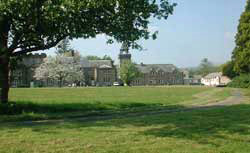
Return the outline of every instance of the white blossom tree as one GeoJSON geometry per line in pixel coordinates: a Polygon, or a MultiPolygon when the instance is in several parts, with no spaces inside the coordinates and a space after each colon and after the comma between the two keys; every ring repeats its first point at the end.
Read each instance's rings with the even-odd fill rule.
{"type": "Polygon", "coordinates": [[[54,57],[51,56],[47,57],[44,61],[35,71],[35,75],[34,77],[39,80],[44,80],[49,79],[56,80],[59,82],[59,86],[62,87],[63,83],[66,82],[70,84],[72,84],[78,82],[83,82],[84,80],[84,75],[82,71],[81,70],[81,66],[79,61],[74,59],[73,57],[69,57],[62,55],[58,55],[54,57]]]}

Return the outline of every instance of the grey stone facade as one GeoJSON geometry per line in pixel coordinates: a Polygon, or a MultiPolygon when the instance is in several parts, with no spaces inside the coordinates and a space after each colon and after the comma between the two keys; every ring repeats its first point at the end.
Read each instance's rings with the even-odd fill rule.
{"type": "Polygon", "coordinates": [[[114,65],[113,61],[109,60],[92,60],[82,59],[81,61],[82,69],[84,73],[85,79],[85,85],[90,86],[109,86],[113,85],[113,83],[117,81],[117,73],[116,68],[114,65]]]}
{"type": "MultiPolygon", "coordinates": [[[[22,61],[20,61],[16,70],[12,71],[11,76],[11,86],[14,87],[57,87],[59,86],[59,82],[58,80],[46,79],[42,81],[36,80],[34,77],[34,73],[36,68],[40,66],[40,65],[47,56],[45,55],[47,54],[30,54],[28,55],[23,57],[22,61]]],[[[86,59],[81,59],[82,70],[84,74],[85,81],[83,85],[90,86],[111,86],[116,80],[117,82],[117,73],[116,68],[111,60],[92,60],[90,61],[86,59]]],[[[63,86],[67,86],[67,83],[63,83],[63,86]]]]}
{"type": "Polygon", "coordinates": [[[171,64],[141,64],[136,67],[141,71],[142,75],[142,76],[136,79],[132,82],[132,85],[136,86],[153,85],[155,86],[160,85],[183,85],[184,83],[184,77],[183,73],[178,70],[178,68],[171,64]]]}
{"type": "MultiPolygon", "coordinates": [[[[133,86],[143,86],[150,85],[154,86],[163,85],[183,85],[184,83],[184,74],[175,66],[171,64],[146,64],[140,63],[142,64],[137,65],[137,67],[140,71],[142,74],[142,76],[134,80],[131,84],[133,86]]],[[[119,58],[120,62],[120,66],[126,61],[131,61],[131,55],[129,52],[128,45],[125,43],[124,43],[120,51],[119,58]]]]}
{"type": "Polygon", "coordinates": [[[43,62],[44,58],[48,57],[45,55],[47,54],[30,54],[25,56],[24,56],[17,66],[16,69],[11,72],[11,86],[14,87],[29,87],[33,84],[38,86],[41,85],[41,82],[36,80],[34,77],[34,73],[36,68],[43,62]]]}

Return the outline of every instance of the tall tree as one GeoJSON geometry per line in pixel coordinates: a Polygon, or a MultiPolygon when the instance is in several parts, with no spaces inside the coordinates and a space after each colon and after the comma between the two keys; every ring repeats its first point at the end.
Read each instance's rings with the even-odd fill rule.
{"type": "Polygon", "coordinates": [[[74,50],[70,47],[70,43],[68,38],[66,38],[60,42],[59,43],[57,46],[57,50],[56,53],[58,54],[62,54],[74,52],[74,50]]]}
{"type": "Polygon", "coordinates": [[[239,21],[238,32],[236,36],[236,46],[233,52],[232,60],[234,61],[234,70],[238,73],[249,73],[250,71],[250,0],[247,0],[247,4],[245,10],[242,14],[239,21]]]}
{"type": "Polygon", "coordinates": [[[202,59],[200,66],[199,64],[198,73],[203,76],[204,76],[210,73],[211,71],[212,73],[212,69],[213,65],[207,58],[203,58],[205,59],[202,59]]]}
{"type": "Polygon", "coordinates": [[[127,61],[123,63],[120,68],[120,75],[121,79],[126,85],[130,86],[132,81],[137,78],[141,76],[141,72],[139,70],[136,66],[136,64],[131,62],[132,61],[127,61]]]}
{"type": "Polygon", "coordinates": [[[149,21],[152,17],[160,19],[162,18],[166,19],[173,11],[175,4],[172,4],[167,0],[87,0],[0,0],[0,70],[3,76],[0,81],[2,84],[1,103],[8,103],[10,61],[11,57],[17,56],[35,51],[44,50],[54,47],[61,41],[67,37],[70,39],[77,38],[86,38],[94,37],[98,34],[105,34],[119,42],[128,41],[132,47],[138,47],[136,41],[141,38],[148,39],[151,35],[148,29],[149,21]]]}

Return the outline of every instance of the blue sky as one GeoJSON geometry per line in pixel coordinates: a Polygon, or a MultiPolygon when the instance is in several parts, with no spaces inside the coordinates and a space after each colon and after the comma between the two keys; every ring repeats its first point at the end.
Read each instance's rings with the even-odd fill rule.
{"type": "MultiPolygon", "coordinates": [[[[234,37],[237,31],[238,21],[243,11],[247,0],[171,0],[169,1],[178,3],[178,5],[175,9],[174,13],[167,21],[163,20],[159,21],[157,20],[152,22],[150,26],[151,30],[159,30],[158,40],[141,40],[140,44],[147,50],[143,51],[131,50],[133,62],[134,61],[138,63],[159,64],[174,64],[179,67],[190,67],[197,66],[200,62],[202,58],[207,58],[211,61],[217,64],[223,63],[229,60],[231,56],[231,53],[235,45],[234,41],[234,37]]],[[[82,40],[84,39],[73,40],[71,44],[73,48],[81,52],[82,56],[91,55],[95,55],[99,56],[108,55],[115,59],[116,63],[118,62],[118,55],[121,44],[116,43],[111,45],[106,44],[106,37],[102,35],[94,39],[82,40]]],[[[54,50],[53,48],[46,53],[53,54],[54,50]]]]}

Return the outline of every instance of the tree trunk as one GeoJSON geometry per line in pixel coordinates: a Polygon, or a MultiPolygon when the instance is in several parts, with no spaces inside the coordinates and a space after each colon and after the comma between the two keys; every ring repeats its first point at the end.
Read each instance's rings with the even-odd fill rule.
{"type": "Polygon", "coordinates": [[[6,56],[1,56],[0,59],[0,83],[1,87],[0,102],[3,103],[8,103],[8,96],[10,85],[9,75],[10,69],[9,64],[10,58],[6,56]]]}
{"type": "Polygon", "coordinates": [[[10,70],[10,55],[8,51],[8,36],[10,28],[10,20],[5,16],[0,16],[0,85],[1,89],[0,100],[1,103],[8,103],[8,97],[10,82],[9,74],[10,70]]]}
{"type": "Polygon", "coordinates": [[[63,87],[62,86],[62,78],[60,76],[59,81],[59,88],[63,87]]]}

